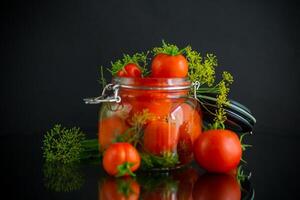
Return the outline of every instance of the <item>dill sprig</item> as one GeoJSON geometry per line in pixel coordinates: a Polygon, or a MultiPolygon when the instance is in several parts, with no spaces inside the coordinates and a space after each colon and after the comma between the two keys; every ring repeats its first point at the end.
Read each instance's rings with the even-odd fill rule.
{"type": "Polygon", "coordinates": [[[210,87],[214,85],[215,79],[215,73],[216,75],[215,69],[218,65],[217,59],[215,55],[211,54],[207,54],[203,59],[201,55],[201,54],[194,50],[192,50],[191,46],[188,46],[185,50],[186,57],[188,61],[189,65],[188,79],[193,82],[198,81],[199,81],[201,85],[206,85],[210,87]]]}
{"type": "Polygon", "coordinates": [[[157,47],[153,48],[152,53],[155,55],[162,53],[174,56],[181,54],[183,54],[185,52],[185,48],[181,49],[179,49],[176,45],[172,44],[170,44],[166,43],[163,39],[162,41],[162,45],[161,47],[157,47]]]}
{"type": "Polygon", "coordinates": [[[77,162],[81,160],[93,157],[99,157],[98,148],[98,143],[97,139],[86,140],[85,135],[79,128],[75,127],[69,129],[61,126],[60,124],[57,124],[45,134],[43,141],[43,156],[47,162],[60,162],[65,164],[68,163],[77,162]]]}
{"type": "MultiPolygon", "coordinates": [[[[216,56],[213,54],[208,54],[203,58],[199,52],[192,50],[191,46],[188,46],[185,51],[186,57],[189,64],[189,68],[188,77],[191,82],[196,82],[196,81],[200,82],[200,87],[196,93],[207,93],[216,94],[217,98],[216,105],[217,109],[213,112],[209,110],[207,111],[214,115],[214,119],[213,124],[208,125],[208,129],[224,129],[225,127],[224,122],[227,120],[226,113],[224,106],[229,104],[228,95],[230,90],[230,86],[233,82],[233,76],[229,72],[225,71],[222,74],[222,80],[217,84],[215,84],[216,76],[216,72],[215,68],[219,65],[216,56]]],[[[205,109],[207,109],[204,104],[202,104],[205,109]]]]}
{"type": "Polygon", "coordinates": [[[219,92],[217,96],[216,106],[217,106],[215,113],[214,123],[212,124],[212,128],[217,129],[225,129],[225,127],[224,123],[227,119],[226,112],[224,108],[224,106],[228,105],[230,103],[228,99],[228,96],[230,89],[229,87],[231,83],[232,85],[233,79],[232,75],[228,72],[224,71],[222,75],[222,77],[223,79],[219,82],[218,87],[219,92]]]}
{"type": "Polygon", "coordinates": [[[135,64],[141,69],[143,75],[146,75],[148,72],[146,66],[147,68],[148,60],[148,56],[149,52],[148,50],[145,54],[144,52],[139,53],[135,53],[135,54],[131,56],[128,54],[123,54],[123,58],[117,60],[113,62],[111,62],[111,69],[108,69],[111,73],[114,76],[128,64],[130,63],[135,64]]]}
{"type": "Polygon", "coordinates": [[[98,81],[101,85],[103,90],[106,85],[107,83],[107,81],[104,76],[103,67],[104,66],[100,66],[100,79],[98,81]]]}
{"type": "Polygon", "coordinates": [[[179,159],[177,154],[175,153],[170,152],[166,152],[159,156],[148,153],[140,153],[141,158],[142,162],[141,168],[145,169],[158,168],[167,168],[177,166],[175,165],[179,163],[179,159]]]}
{"type": "Polygon", "coordinates": [[[143,135],[143,129],[146,124],[151,120],[155,119],[155,115],[152,113],[150,113],[148,109],[143,109],[142,111],[134,113],[134,114],[129,122],[131,126],[131,127],[126,130],[123,134],[117,136],[116,141],[119,142],[127,142],[132,144],[136,147],[139,142],[140,142],[143,135]]]}

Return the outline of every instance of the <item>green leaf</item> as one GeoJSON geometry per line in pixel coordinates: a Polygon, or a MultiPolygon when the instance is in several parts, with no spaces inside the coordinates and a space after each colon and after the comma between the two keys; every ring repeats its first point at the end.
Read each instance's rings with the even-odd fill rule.
{"type": "Polygon", "coordinates": [[[146,53],[142,52],[140,53],[136,53],[131,56],[127,54],[123,54],[123,57],[120,59],[113,62],[111,62],[111,69],[109,69],[109,70],[114,77],[120,70],[124,70],[124,67],[128,64],[130,63],[135,64],[141,69],[143,75],[145,76],[148,72],[146,68],[146,67],[148,63],[148,56],[149,52],[147,51],[146,53]]]}

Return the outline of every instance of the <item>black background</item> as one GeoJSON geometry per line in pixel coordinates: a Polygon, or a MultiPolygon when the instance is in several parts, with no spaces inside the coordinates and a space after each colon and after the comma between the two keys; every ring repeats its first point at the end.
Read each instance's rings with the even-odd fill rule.
{"type": "Polygon", "coordinates": [[[246,153],[246,159],[253,174],[253,184],[257,192],[258,199],[288,199],[297,194],[297,184],[293,183],[298,173],[299,166],[298,157],[300,136],[299,119],[300,103],[299,29],[300,25],[299,4],[295,1],[264,1],[260,0],[244,1],[160,1],[156,0],[150,1],[75,1],[44,0],[46,1],[9,1],[1,3],[1,57],[0,61],[1,83],[0,115],[1,119],[0,133],[1,137],[1,152],[8,161],[4,162],[4,168],[8,170],[12,168],[14,172],[9,175],[8,187],[15,185],[21,176],[22,183],[13,194],[22,195],[31,199],[44,199],[43,193],[35,193],[43,190],[40,182],[41,176],[40,166],[42,162],[40,149],[42,134],[56,123],[60,123],[66,126],[78,126],[95,136],[97,128],[98,106],[86,105],[81,100],[85,97],[98,95],[101,91],[98,82],[100,65],[109,66],[110,61],[117,59],[124,53],[133,53],[150,49],[161,44],[161,38],[182,47],[189,44],[203,54],[215,52],[219,61],[218,71],[229,70],[235,78],[230,97],[249,107],[258,121],[253,134],[248,140],[254,147],[246,153]],[[11,151],[13,145],[15,150],[11,151]]]}
{"type": "Polygon", "coordinates": [[[1,7],[1,98],[1,125],[0,134],[11,134],[41,132],[49,128],[55,123],[61,123],[70,126],[76,125],[91,131],[96,130],[98,106],[84,105],[82,98],[100,94],[100,86],[97,81],[100,65],[109,66],[110,61],[117,59],[124,53],[132,53],[146,50],[161,45],[161,38],[183,47],[189,44],[203,54],[211,52],[217,55],[219,62],[219,71],[228,70],[234,75],[235,81],[231,91],[231,97],[249,107],[258,120],[256,129],[271,130],[280,130],[279,134],[287,135],[285,126],[293,130],[288,134],[299,135],[300,128],[297,123],[300,119],[298,112],[300,110],[299,79],[299,4],[289,1],[149,1],[52,1],[25,1],[11,2],[1,7]]]}

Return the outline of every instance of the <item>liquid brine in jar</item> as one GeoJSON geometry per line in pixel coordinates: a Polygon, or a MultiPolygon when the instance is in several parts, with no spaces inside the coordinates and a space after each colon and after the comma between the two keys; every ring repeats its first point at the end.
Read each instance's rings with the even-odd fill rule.
{"type": "Polygon", "coordinates": [[[118,101],[114,101],[102,103],[99,113],[99,125],[98,131],[100,151],[101,153],[111,144],[115,142],[128,142],[134,145],[138,150],[142,158],[142,167],[146,169],[169,169],[179,167],[188,163],[193,159],[192,147],[194,142],[201,133],[202,129],[202,118],[199,104],[195,99],[189,96],[191,88],[191,84],[187,79],[181,78],[114,78],[112,83],[117,91],[118,101]]]}

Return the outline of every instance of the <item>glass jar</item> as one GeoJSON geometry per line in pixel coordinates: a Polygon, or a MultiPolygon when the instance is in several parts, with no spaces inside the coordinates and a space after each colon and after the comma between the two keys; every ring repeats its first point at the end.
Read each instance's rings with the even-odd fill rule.
{"type": "Polygon", "coordinates": [[[104,90],[101,97],[97,100],[102,103],[99,113],[98,135],[99,139],[100,152],[103,152],[111,143],[118,142],[129,142],[137,148],[142,158],[142,167],[146,169],[156,169],[161,170],[166,169],[177,168],[190,162],[193,158],[192,147],[194,142],[201,132],[202,128],[202,119],[199,104],[195,99],[189,96],[191,89],[191,82],[184,78],[113,78],[112,84],[109,84],[104,90]],[[106,95],[108,90],[112,91],[112,94],[106,95]]]}

